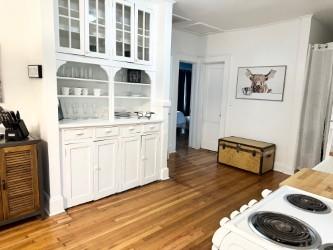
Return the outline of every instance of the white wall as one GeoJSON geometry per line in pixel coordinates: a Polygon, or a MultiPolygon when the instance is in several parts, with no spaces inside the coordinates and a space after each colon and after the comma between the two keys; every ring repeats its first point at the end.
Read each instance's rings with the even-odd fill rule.
{"type": "Polygon", "coordinates": [[[228,86],[228,100],[227,117],[221,118],[226,120],[226,135],[232,135],[271,142],[277,144],[277,151],[275,169],[287,173],[292,173],[295,167],[295,159],[297,148],[298,133],[304,87],[304,73],[306,61],[306,54],[309,40],[310,22],[312,17],[304,17],[289,21],[236,31],[232,31],[208,36],[206,43],[206,57],[215,57],[221,55],[227,55],[231,56],[230,75],[228,86]],[[287,71],[284,96],[283,102],[279,102],[248,100],[235,99],[237,76],[237,68],[243,66],[269,66],[271,65],[287,65],[287,71]]]}
{"type": "Polygon", "coordinates": [[[200,56],[204,56],[205,52],[205,42],[206,38],[205,37],[201,37],[190,33],[175,29],[173,29],[172,32],[172,54],[173,56],[178,55],[183,55],[196,57],[200,56]]]}
{"type": "Polygon", "coordinates": [[[4,102],[2,105],[7,109],[20,111],[22,117],[25,121],[28,128],[33,135],[39,135],[39,124],[40,116],[39,107],[41,104],[41,90],[42,80],[36,79],[29,79],[27,72],[27,65],[32,64],[41,64],[42,56],[41,41],[40,12],[40,4],[39,0],[23,1],[14,1],[0,0],[0,40],[1,54],[0,58],[1,62],[1,70],[3,86],[4,102]]]}
{"type": "Polygon", "coordinates": [[[317,44],[333,42],[333,32],[330,28],[323,24],[317,19],[314,17],[311,22],[310,39],[310,43],[313,44],[317,44]]]}
{"type": "Polygon", "coordinates": [[[42,156],[43,160],[42,166],[44,171],[45,189],[45,193],[47,201],[46,208],[52,215],[63,211],[61,191],[59,144],[57,113],[56,79],[55,66],[55,45],[53,15],[53,1],[38,0],[22,1],[14,1],[0,0],[0,38],[3,88],[4,96],[4,103],[2,104],[6,109],[15,110],[20,110],[21,114],[32,136],[43,138],[43,152],[42,156]],[[27,64],[41,64],[43,67],[43,79],[29,79],[27,73],[27,64]],[[49,20],[48,23],[41,20],[49,20]]]}

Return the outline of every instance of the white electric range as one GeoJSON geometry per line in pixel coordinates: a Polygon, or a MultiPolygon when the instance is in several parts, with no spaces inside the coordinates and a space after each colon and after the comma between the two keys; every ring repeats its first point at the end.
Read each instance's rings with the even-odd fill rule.
{"type": "Polygon", "coordinates": [[[213,237],[213,250],[255,250],[294,249],[333,250],[333,200],[294,188],[285,186],[273,192],[265,189],[262,194],[264,198],[260,201],[253,200],[241,207],[239,211],[234,211],[229,218],[223,218],[220,222],[221,227],[216,231],[213,237]]]}

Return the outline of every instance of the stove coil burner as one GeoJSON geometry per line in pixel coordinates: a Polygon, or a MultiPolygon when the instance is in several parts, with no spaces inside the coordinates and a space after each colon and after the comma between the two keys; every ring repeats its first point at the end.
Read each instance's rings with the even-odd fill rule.
{"type": "Polygon", "coordinates": [[[321,243],[320,237],[316,231],[309,226],[303,222],[295,218],[282,214],[270,212],[258,212],[251,215],[249,219],[249,223],[252,230],[268,240],[277,244],[287,247],[297,249],[310,249],[317,248],[321,243]]]}
{"type": "Polygon", "coordinates": [[[300,194],[291,194],[286,196],[287,201],[291,203],[293,205],[301,209],[312,212],[317,213],[326,213],[330,212],[330,210],[326,204],[321,201],[317,199],[306,195],[300,194]]]}
{"type": "Polygon", "coordinates": [[[325,244],[320,247],[319,250],[333,250],[333,243],[327,243],[329,244],[325,244]]]}

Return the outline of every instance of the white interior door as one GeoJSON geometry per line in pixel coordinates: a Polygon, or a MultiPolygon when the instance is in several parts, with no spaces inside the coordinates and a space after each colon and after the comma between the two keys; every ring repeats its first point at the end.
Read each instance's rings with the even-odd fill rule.
{"type": "Polygon", "coordinates": [[[221,64],[205,64],[205,73],[203,91],[204,89],[203,108],[202,133],[201,148],[208,149],[208,150],[217,151],[218,147],[218,140],[220,132],[221,113],[222,103],[222,92],[224,73],[224,66],[221,62],[221,64]]]}

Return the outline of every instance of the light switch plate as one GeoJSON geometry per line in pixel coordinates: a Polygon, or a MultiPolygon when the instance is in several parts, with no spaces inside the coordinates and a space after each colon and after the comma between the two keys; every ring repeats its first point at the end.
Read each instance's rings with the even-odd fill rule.
{"type": "Polygon", "coordinates": [[[29,78],[42,78],[42,65],[28,65],[28,74],[29,78]]]}

